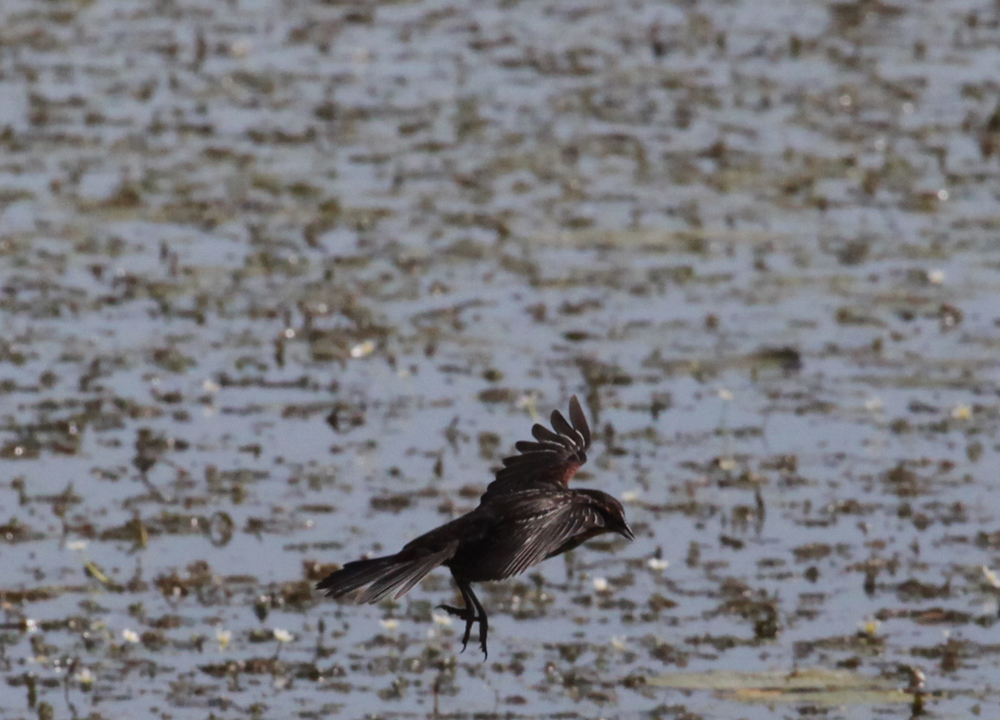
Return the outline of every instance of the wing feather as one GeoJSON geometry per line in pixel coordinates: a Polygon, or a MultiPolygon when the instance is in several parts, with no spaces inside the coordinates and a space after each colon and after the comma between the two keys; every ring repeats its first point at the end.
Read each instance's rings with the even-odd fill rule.
{"type": "Polygon", "coordinates": [[[550,422],[555,432],[562,436],[569,438],[573,437],[577,434],[574,429],[558,410],[553,410],[553,411],[550,417],[550,422]]]}
{"type": "Polygon", "coordinates": [[[604,527],[604,518],[587,503],[582,503],[570,493],[540,490],[536,492],[522,492],[498,499],[497,516],[508,520],[501,520],[492,530],[487,546],[481,546],[479,556],[484,561],[477,568],[477,573],[496,579],[503,579],[517,575],[543,560],[575,538],[591,534],[594,529],[604,527]]]}
{"type": "Polygon", "coordinates": [[[579,432],[582,438],[584,447],[588,447],[591,443],[591,435],[588,423],[579,402],[575,395],[571,401],[569,411],[570,415],[570,419],[575,430],[579,432]]]}
{"type": "Polygon", "coordinates": [[[591,433],[578,398],[573,395],[569,407],[570,422],[557,410],[553,411],[551,418],[552,430],[536,423],[532,429],[533,441],[520,441],[515,444],[518,454],[503,459],[503,467],[496,474],[495,479],[488,487],[482,499],[534,487],[567,488],[571,479],[578,469],[587,459],[586,452],[591,442],[591,433]]]}

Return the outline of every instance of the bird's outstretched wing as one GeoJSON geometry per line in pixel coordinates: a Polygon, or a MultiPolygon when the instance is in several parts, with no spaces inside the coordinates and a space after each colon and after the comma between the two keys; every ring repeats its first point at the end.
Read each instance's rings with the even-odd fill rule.
{"type": "Polygon", "coordinates": [[[552,430],[536,423],[532,429],[533,441],[519,441],[515,446],[520,454],[502,459],[504,467],[497,472],[494,480],[488,487],[482,499],[506,493],[534,487],[544,487],[567,488],[570,480],[587,458],[585,452],[591,444],[591,433],[586,419],[577,397],[572,396],[569,407],[569,421],[556,409],[551,416],[552,430]]]}
{"type": "Polygon", "coordinates": [[[496,499],[497,524],[489,535],[483,538],[478,548],[477,575],[492,579],[503,579],[517,575],[547,558],[571,548],[596,535],[607,531],[604,518],[591,503],[581,501],[572,491],[566,492],[538,489],[507,494],[496,499]]]}

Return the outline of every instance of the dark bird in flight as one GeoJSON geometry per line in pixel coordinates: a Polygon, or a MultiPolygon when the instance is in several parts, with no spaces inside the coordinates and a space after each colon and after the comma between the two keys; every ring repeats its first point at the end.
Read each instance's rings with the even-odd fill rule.
{"type": "Polygon", "coordinates": [[[569,409],[570,423],[558,410],[551,413],[551,430],[537,423],[531,428],[535,441],[516,442],[519,454],[505,458],[493,481],[489,484],[476,509],[409,542],[395,555],[349,562],[316,585],[329,597],[339,598],[359,590],[354,600],[359,603],[375,603],[392,594],[401,597],[437,566],[448,567],[463,598],[464,607],[438,606],[467,623],[463,639],[463,652],[469,640],[473,624],[478,623],[480,648],[487,654],[488,619],[470,583],[505,579],[519,574],[542,561],[561,554],[598,535],[614,531],[632,541],[635,535],[625,519],[623,507],[615,498],[599,490],[571,489],[568,483],[586,459],[585,452],[591,444],[591,433],[577,397],[571,398],[569,409]]]}

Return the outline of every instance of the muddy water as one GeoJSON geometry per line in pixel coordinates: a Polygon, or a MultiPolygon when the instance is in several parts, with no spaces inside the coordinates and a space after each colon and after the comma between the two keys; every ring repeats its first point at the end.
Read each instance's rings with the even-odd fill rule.
{"type": "Polygon", "coordinates": [[[945,718],[997,712],[1000,515],[997,402],[1000,337],[998,10],[994,3],[386,3],[7,2],[0,5],[0,561],[0,717],[641,717],[906,717],[923,710],[945,718]],[[460,651],[460,629],[431,610],[455,592],[443,571],[399,602],[360,608],[321,600],[309,588],[333,563],[387,550],[469,508],[512,443],[574,392],[584,398],[598,435],[583,482],[624,498],[637,541],[596,543],[480,593],[491,614],[491,657],[460,651]]]}

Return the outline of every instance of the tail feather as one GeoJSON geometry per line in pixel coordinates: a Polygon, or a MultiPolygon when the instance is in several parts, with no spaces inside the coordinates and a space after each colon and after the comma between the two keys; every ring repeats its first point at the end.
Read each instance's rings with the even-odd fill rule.
{"type": "Polygon", "coordinates": [[[326,597],[340,598],[360,589],[365,588],[354,600],[360,604],[376,603],[395,591],[397,598],[401,597],[413,587],[424,577],[450,557],[451,551],[445,551],[423,555],[415,555],[404,551],[395,555],[347,563],[343,568],[332,573],[316,585],[317,589],[326,590],[326,597]]]}
{"type": "Polygon", "coordinates": [[[347,563],[343,568],[332,573],[318,583],[315,587],[320,590],[326,590],[326,597],[338,598],[342,597],[369,584],[393,567],[397,556],[387,556],[379,558],[360,560],[347,563]]]}
{"type": "Polygon", "coordinates": [[[426,559],[426,563],[419,567],[415,568],[415,572],[399,587],[396,593],[396,598],[402,597],[421,580],[434,569],[442,564],[451,555],[450,551],[448,554],[440,556],[430,556],[426,559]]]}
{"type": "Polygon", "coordinates": [[[429,573],[438,566],[449,556],[449,552],[442,552],[427,555],[408,558],[388,570],[356,598],[359,603],[375,603],[394,592],[396,598],[401,597],[429,573]]]}

